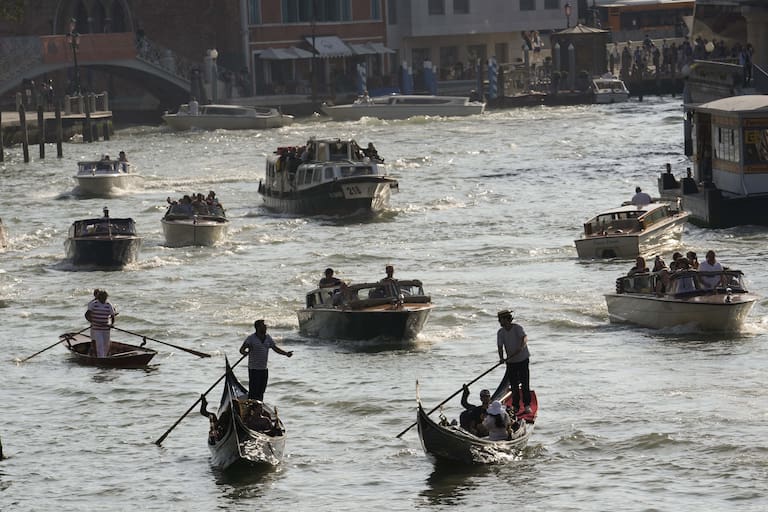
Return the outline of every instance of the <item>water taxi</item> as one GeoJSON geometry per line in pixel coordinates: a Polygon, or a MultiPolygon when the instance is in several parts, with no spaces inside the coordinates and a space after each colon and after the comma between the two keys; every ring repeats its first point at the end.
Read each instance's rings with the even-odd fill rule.
{"type": "Polygon", "coordinates": [[[324,104],[321,108],[322,112],[336,121],[349,121],[358,120],[363,117],[369,117],[388,120],[397,119],[405,119],[417,116],[441,116],[445,117],[474,115],[484,113],[485,103],[477,101],[471,101],[469,97],[458,96],[406,95],[394,94],[387,96],[370,97],[366,96],[359,98],[352,104],[338,105],[324,104]]]}

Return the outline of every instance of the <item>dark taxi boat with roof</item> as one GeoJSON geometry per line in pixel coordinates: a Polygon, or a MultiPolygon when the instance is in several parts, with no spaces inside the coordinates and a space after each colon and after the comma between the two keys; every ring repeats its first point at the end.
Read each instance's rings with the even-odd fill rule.
{"type": "Polygon", "coordinates": [[[379,158],[375,150],[363,149],[353,140],[311,138],[305,146],[281,147],[267,158],[265,177],[259,184],[258,193],[262,196],[265,208],[278,212],[297,214],[349,215],[355,213],[377,213],[388,206],[392,191],[398,189],[398,180],[387,175],[383,159],[379,158]]]}
{"type": "Polygon", "coordinates": [[[600,259],[609,258],[632,259],[638,256],[661,251],[665,246],[679,242],[689,214],[679,209],[676,202],[654,202],[640,206],[629,204],[604,211],[584,223],[584,230],[580,239],[575,240],[578,257],[582,259],[600,259]]]}
{"type": "Polygon", "coordinates": [[[320,288],[313,290],[306,295],[306,306],[297,312],[300,332],[305,335],[334,339],[343,339],[366,340],[377,338],[383,338],[399,340],[410,340],[416,337],[425,325],[433,307],[430,296],[424,293],[421,280],[385,280],[379,282],[354,284],[320,288]]]}
{"type": "Polygon", "coordinates": [[[75,221],[71,226],[65,244],[66,256],[75,266],[90,266],[108,269],[118,269],[137,260],[140,248],[142,244],[142,238],[137,234],[134,221],[130,218],[113,218],[109,216],[109,210],[105,207],[103,211],[103,217],[80,220],[75,221]]]}

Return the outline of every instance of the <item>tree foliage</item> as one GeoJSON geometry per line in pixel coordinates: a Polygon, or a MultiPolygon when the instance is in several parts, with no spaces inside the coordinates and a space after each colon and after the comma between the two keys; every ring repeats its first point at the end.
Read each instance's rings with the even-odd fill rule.
{"type": "Polygon", "coordinates": [[[15,22],[22,22],[24,15],[24,0],[0,0],[0,20],[15,22]]]}

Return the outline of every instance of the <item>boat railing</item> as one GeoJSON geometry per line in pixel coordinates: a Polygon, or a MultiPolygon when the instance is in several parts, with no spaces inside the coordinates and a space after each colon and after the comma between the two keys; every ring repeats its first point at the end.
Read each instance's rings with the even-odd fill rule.
{"type": "Polygon", "coordinates": [[[743,273],[738,270],[710,271],[684,270],[672,272],[665,269],[658,272],[635,274],[631,276],[624,276],[617,279],[616,284],[616,293],[641,294],[658,294],[679,297],[725,293],[748,293],[743,281],[743,273]]]}

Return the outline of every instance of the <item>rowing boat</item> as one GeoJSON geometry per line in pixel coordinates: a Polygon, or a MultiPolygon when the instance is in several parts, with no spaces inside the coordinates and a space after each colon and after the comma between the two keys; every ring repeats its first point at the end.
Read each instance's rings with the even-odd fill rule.
{"type": "Polygon", "coordinates": [[[213,465],[222,469],[227,469],[242,466],[278,466],[282,461],[286,439],[285,427],[277,414],[277,408],[262,402],[263,412],[269,419],[269,428],[258,428],[247,420],[249,409],[255,405],[253,400],[248,400],[248,392],[235,376],[227,359],[223,394],[218,411],[217,427],[208,437],[208,444],[211,454],[211,461],[213,465]]]}
{"type": "Polygon", "coordinates": [[[72,357],[77,362],[85,365],[115,368],[141,368],[146,366],[157,353],[155,350],[142,346],[146,343],[146,339],[139,346],[117,341],[111,341],[108,357],[96,357],[91,337],[73,332],[60,335],[60,340],[64,342],[72,357]]]}

